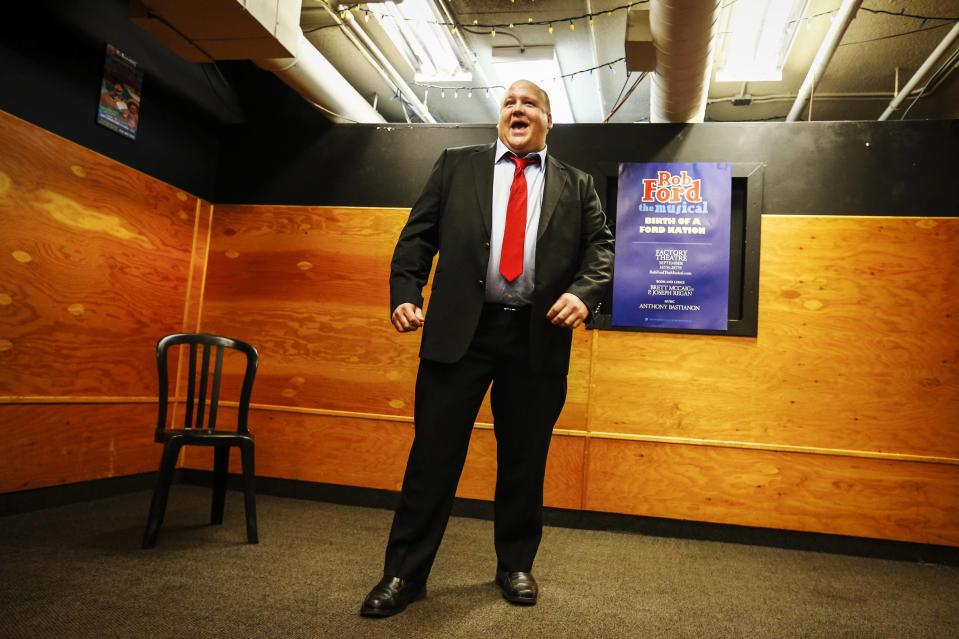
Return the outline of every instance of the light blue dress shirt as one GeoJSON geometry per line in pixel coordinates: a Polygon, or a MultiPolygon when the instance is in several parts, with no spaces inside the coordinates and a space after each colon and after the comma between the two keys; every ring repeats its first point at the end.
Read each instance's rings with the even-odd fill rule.
{"type": "Polygon", "coordinates": [[[511,151],[498,139],[496,144],[492,198],[492,217],[490,247],[490,257],[488,265],[485,292],[485,301],[517,306],[532,304],[535,275],[536,240],[545,184],[545,168],[547,148],[526,155],[540,155],[540,163],[526,166],[524,172],[527,184],[527,214],[523,258],[523,273],[512,282],[508,282],[499,270],[510,190],[516,165],[505,155],[511,151]]]}

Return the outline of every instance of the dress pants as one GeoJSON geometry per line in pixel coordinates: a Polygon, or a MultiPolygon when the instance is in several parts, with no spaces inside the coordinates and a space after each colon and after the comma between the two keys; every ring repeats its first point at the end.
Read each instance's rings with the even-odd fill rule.
{"type": "Polygon", "coordinates": [[[400,503],[394,518],[387,547],[384,574],[425,585],[450,515],[456,489],[467,453],[471,432],[484,396],[492,383],[491,400],[497,449],[497,472],[494,513],[494,542],[499,568],[509,571],[530,571],[542,534],[543,484],[551,432],[564,404],[566,393],[566,374],[534,372],[529,360],[530,307],[516,309],[487,303],[466,356],[453,364],[421,360],[416,383],[414,411],[415,435],[404,478],[400,503]]]}

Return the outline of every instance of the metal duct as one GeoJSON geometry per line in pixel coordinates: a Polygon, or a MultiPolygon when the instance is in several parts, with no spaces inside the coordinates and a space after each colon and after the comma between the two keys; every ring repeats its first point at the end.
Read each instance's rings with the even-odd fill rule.
{"type": "Polygon", "coordinates": [[[296,58],[259,59],[254,61],[259,67],[272,72],[311,103],[321,108],[334,122],[385,123],[384,119],[307,39],[300,29],[297,35],[296,58]]]}
{"type": "Polygon", "coordinates": [[[721,0],[653,0],[650,4],[650,31],[656,50],[656,68],[652,80],[650,122],[703,122],[721,6],[721,0]]]}

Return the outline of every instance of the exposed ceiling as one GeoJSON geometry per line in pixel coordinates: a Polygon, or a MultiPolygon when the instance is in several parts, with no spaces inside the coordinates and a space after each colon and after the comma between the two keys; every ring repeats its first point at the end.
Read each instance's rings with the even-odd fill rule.
{"type": "MultiPolygon", "coordinates": [[[[634,72],[628,79],[623,59],[627,12],[625,0],[446,0],[456,22],[464,26],[460,31],[481,68],[492,78],[492,47],[554,45],[576,122],[601,122],[613,107],[622,91],[640,76],[634,72]],[[494,37],[484,25],[514,23],[514,28],[498,29],[494,37]],[[570,18],[594,13],[591,26],[584,17],[572,21],[576,29],[569,30],[570,18]],[[529,21],[555,23],[552,34],[546,25],[528,25],[529,21]],[[601,69],[577,73],[597,66],[601,69]]],[[[813,95],[812,120],[865,120],[878,118],[899,88],[903,87],[959,18],[959,0],[864,0],[813,95]],[[924,19],[892,14],[900,12],[944,19],[924,19]]],[[[496,104],[480,89],[469,94],[467,87],[485,86],[476,73],[471,83],[450,83],[444,98],[436,87],[428,91],[414,82],[413,69],[399,55],[376,20],[365,20],[365,4],[333,4],[334,13],[326,9],[324,0],[304,0],[300,23],[308,38],[361,94],[371,101],[389,122],[406,121],[401,102],[337,23],[340,10],[351,10],[357,26],[366,31],[438,122],[457,123],[495,122],[496,104]]],[[[783,72],[781,82],[717,82],[713,72],[705,121],[750,121],[783,120],[790,109],[841,0],[810,0],[803,22],[783,72]],[[746,105],[734,105],[731,100],[744,94],[752,97],[746,105]]],[[[945,66],[934,72],[918,88],[889,119],[959,119],[959,43],[944,56],[945,66]]],[[[642,81],[609,122],[649,122],[649,77],[642,81]]],[[[738,0],[723,0],[724,13],[738,0]]]]}

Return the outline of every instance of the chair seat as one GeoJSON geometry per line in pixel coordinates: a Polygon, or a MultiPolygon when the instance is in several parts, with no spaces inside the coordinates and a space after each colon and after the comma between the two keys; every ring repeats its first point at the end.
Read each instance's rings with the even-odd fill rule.
{"type": "Polygon", "coordinates": [[[250,442],[254,439],[252,433],[239,433],[235,431],[196,429],[167,429],[156,434],[155,441],[159,443],[163,443],[172,439],[183,439],[185,443],[196,445],[214,445],[239,444],[243,442],[250,442]]]}

